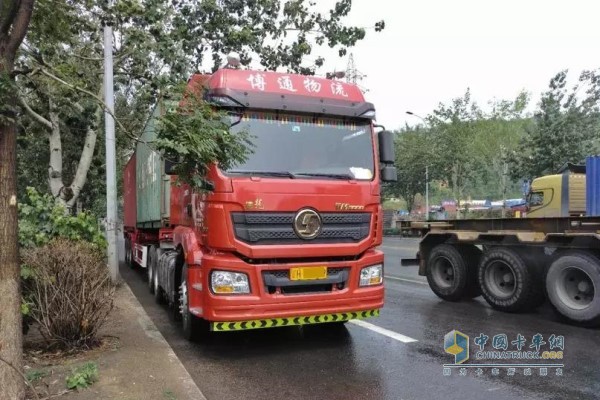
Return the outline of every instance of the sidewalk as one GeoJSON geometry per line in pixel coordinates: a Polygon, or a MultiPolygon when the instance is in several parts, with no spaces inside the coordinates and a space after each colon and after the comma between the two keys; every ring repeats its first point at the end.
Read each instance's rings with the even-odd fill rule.
{"type": "Polygon", "coordinates": [[[93,351],[84,356],[85,360],[71,360],[51,368],[56,372],[54,385],[64,387],[64,378],[60,379],[59,369],[68,369],[85,361],[92,361],[97,364],[99,380],[87,389],[70,392],[59,397],[63,399],[90,400],[155,400],[205,400],[205,398],[175,354],[137,300],[125,282],[116,292],[115,307],[105,326],[101,330],[100,336],[116,337],[114,347],[101,351],[93,351]]]}

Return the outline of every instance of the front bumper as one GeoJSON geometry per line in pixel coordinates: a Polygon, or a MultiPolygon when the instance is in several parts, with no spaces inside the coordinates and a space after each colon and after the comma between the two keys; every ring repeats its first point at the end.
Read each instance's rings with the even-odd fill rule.
{"type": "Polygon", "coordinates": [[[383,264],[383,253],[378,250],[367,250],[360,259],[351,261],[305,262],[274,264],[249,264],[230,254],[205,255],[202,259],[202,266],[189,266],[190,296],[190,311],[197,316],[211,322],[214,330],[234,330],[223,328],[247,329],[277,326],[293,325],[324,322],[322,318],[327,315],[332,319],[334,315],[341,319],[340,314],[357,313],[356,317],[349,314],[348,319],[377,315],[384,302],[384,284],[373,286],[359,287],[359,277],[361,269],[370,265],[383,264]],[[297,266],[326,266],[332,270],[346,270],[347,279],[343,285],[331,284],[331,290],[312,292],[287,292],[278,289],[274,291],[267,285],[268,280],[264,277],[276,271],[280,272],[297,266]],[[246,273],[249,279],[251,293],[242,295],[216,295],[210,291],[210,273],[214,269],[246,273]],[[240,325],[216,325],[224,322],[236,322],[240,325]],[[295,321],[298,316],[304,318],[295,321]],[[320,316],[319,321],[315,319],[320,316]]]}
{"type": "Polygon", "coordinates": [[[312,316],[267,319],[243,321],[239,322],[213,322],[210,327],[212,331],[232,331],[279,327],[314,324],[341,322],[348,321],[354,319],[360,319],[377,316],[379,315],[379,310],[364,311],[344,313],[328,314],[312,316]]]}

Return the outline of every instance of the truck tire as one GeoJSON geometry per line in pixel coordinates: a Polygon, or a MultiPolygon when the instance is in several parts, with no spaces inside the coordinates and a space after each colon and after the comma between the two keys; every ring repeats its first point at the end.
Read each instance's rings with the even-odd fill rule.
{"type": "Polygon", "coordinates": [[[483,253],[478,270],[478,278],[483,296],[490,306],[495,309],[506,312],[520,312],[532,309],[540,305],[540,298],[543,298],[543,287],[534,267],[528,266],[518,252],[504,247],[494,247],[483,253]]]}
{"type": "Polygon", "coordinates": [[[557,313],[570,322],[579,325],[591,327],[600,326],[600,259],[592,254],[582,251],[571,251],[559,256],[550,266],[546,275],[545,283],[548,299],[557,313]]]}
{"type": "Polygon", "coordinates": [[[154,273],[156,254],[156,250],[155,246],[150,246],[148,250],[147,268],[147,280],[150,293],[153,294],[155,293],[154,286],[154,273]]]}
{"type": "Polygon", "coordinates": [[[166,304],[166,298],[165,291],[160,284],[159,279],[160,274],[159,271],[160,265],[160,261],[162,253],[160,249],[158,249],[153,246],[154,252],[153,251],[152,274],[152,291],[154,295],[155,302],[158,304],[166,304]]]}
{"type": "Polygon", "coordinates": [[[467,286],[463,295],[463,298],[474,299],[482,294],[478,279],[477,273],[478,265],[482,255],[482,251],[478,248],[472,245],[466,245],[458,247],[467,266],[468,271],[467,282],[467,286]]]}
{"type": "Polygon", "coordinates": [[[207,334],[209,330],[208,323],[204,320],[197,317],[189,311],[187,276],[187,265],[184,264],[181,277],[181,283],[179,289],[179,309],[181,313],[182,327],[183,335],[186,340],[194,341],[207,334]]]}
{"type": "Polygon", "coordinates": [[[478,289],[474,278],[469,277],[475,275],[475,268],[477,264],[476,252],[468,246],[456,246],[445,244],[441,244],[433,248],[428,258],[426,269],[426,276],[430,287],[437,296],[448,301],[458,301],[465,297],[474,297],[478,294],[478,289]]]}
{"type": "Polygon", "coordinates": [[[125,238],[125,264],[131,268],[133,268],[133,260],[131,242],[129,238],[125,238]]]}

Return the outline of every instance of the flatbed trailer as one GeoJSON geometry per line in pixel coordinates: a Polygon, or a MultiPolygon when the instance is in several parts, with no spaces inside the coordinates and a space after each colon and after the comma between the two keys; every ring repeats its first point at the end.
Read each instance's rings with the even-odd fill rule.
{"type": "Polygon", "coordinates": [[[437,221],[433,223],[421,222],[413,228],[423,233],[416,259],[403,259],[402,265],[419,265],[419,275],[426,276],[429,286],[438,297],[448,301],[456,301],[481,295],[495,309],[507,312],[524,312],[533,310],[548,300],[559,315],[570,323],[587,326],[600,326],[600,217],[563,217],[559,218],[481,219],[437,221]]]}

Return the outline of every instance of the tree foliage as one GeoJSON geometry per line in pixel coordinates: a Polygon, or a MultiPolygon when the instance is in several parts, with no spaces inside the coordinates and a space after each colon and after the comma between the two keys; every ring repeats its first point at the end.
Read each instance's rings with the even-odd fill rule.
{"type": "Polygon", "coordinates": [[[482,199],[516,195],[519,185],[508,176],[505,156],[516,148],[530,122],[525,113],[529,98],[525,92],[521,93],[513,100],[496,100],[489,103],[488,111],[484,111],[471,98],[469,89],[463,96],[452,100],[449,104],[441,103],[425,120],[427,125],[420,125],[415,128],[405,127],[397,137],[396,164],[399,176],[398,182],[389,187],[397,195],[401,195],[409,205],[413,203],[417,193],[424,195],[425,183],[425,166],[429,167],[431,205],[444,199],[459,201],[472,197],[482,199]]]}
{"type": "Polygon", "coordinates": [[[167,107],[165,114],[158,121],[157,139],[155,143],[156,149],[162,152],[163,157],[174,162],[174,171],[180,180],[198,189],[206,188],[203,178],[207,171],[210,164],[216,162],[223,169],[227,169],[239,162],[245,161],[247,156],[252,149],[251,138],[247,132],[240,132],[232,133],[229,129],[231,119],[238,120],[242,118],[241,114],[230,114],[216,109],[202,99],[202,91],[197,87],[196,90],[184,91],[177,106],[167,107]]]}
{"type": "Polygon", "coordinates": [[[85,241],[101,249],[105,248],[106,241],[99,227],[97,219],[90,213],[82,212],[75,216],[68,214],[63,206],[55,202],[51,195],[46,193],[40,194],[34,188],[30,187],[26,189],[27,196],[19,201],[19,243],[22,248],[43,246],[55,238],[63,238],[75,241],[85,241]]]}
{"type": "Polygon", "coordinates": [[[600,116],[598,107],[600,98],[600,79],[596,71],[584,71],[579,78],[579,84],[568,90],[567,85],[567,70],[560,72],[551,79],[549,85],[549,90],[542,94],[539,108],[533,116],[533,123],[527,131],[527,135],[522,138],[518,150],[506,156],[512,165],[511,173],[514,178],[533,178],[547,174],[554,173],[567,162],[583,162],[586,156],[593,154],[598,150],[598,131],[600,127],[600,116]]]}
{"type": "Polygon", "coordinates": [[[428,136],[428,132],[422,129],[411,130],[409,127],[395,132],[397,136],[395,141],[396,155],[396,166],[398,173],[397,181],[389,184],[385,187],[386,194],[396,197],[402,197],[406,202],[406,206],[408,210],[412,210],[415,204],[415,200],[416,194],[425,194],[426,172],[426,168],[431,159],[432,154],[431,141],[428,136]]]}
{"type": "MultiPolygon", "coordinates": [[[[28,112],[20,155],[23,167],[31,165],[31,173],[21,174],[20,187],[34,186],[46,190],[48,181],[54,182],[53,195],[71,206],[78,198],[85,201],[84,208],[90,208],[104,186],[101,146],[96,146],[97,140],[102,139],[102,23],[112,24],[116,41],[114,48],[115,85],[118,151],[121,156],[117,166],[122,165],[157,100],[159,94],[207,66],[213,70],[223,65],[224,55],[233,50],[240,53],[243,64],[274,70],[280,68],[313,75],[323,63],[323,52],[316,54],[321,47],[337,50],[339,55],[345,54],[348,47],[365,37],[365,29],[344,25],[343,21],[350,11],[351,0],[339,0],[328,13],[318,12],[314,2],[299,0],[280,1],[276,0],[121,0],[110,6],[102,0],[39,0],[24,51],[18,61],[20,91],[24,101],[34,113],[28,112]],[[32,161],[40,158],[40,147],[36,140],[50,144],[42,158],[46,167],[46,179],[38,179],[40,168],[32,161]],[[61,157],[48,139],[61,144],[61,157]],[[307,55],[316,55],[316,60],[309,61],[307,55]],[[89,177],[93,180],[90,185],[84,185],[89,177]]],[[[374,25],[376,31],[382,30],[385,25],[382,20],[374,25]]]]}

